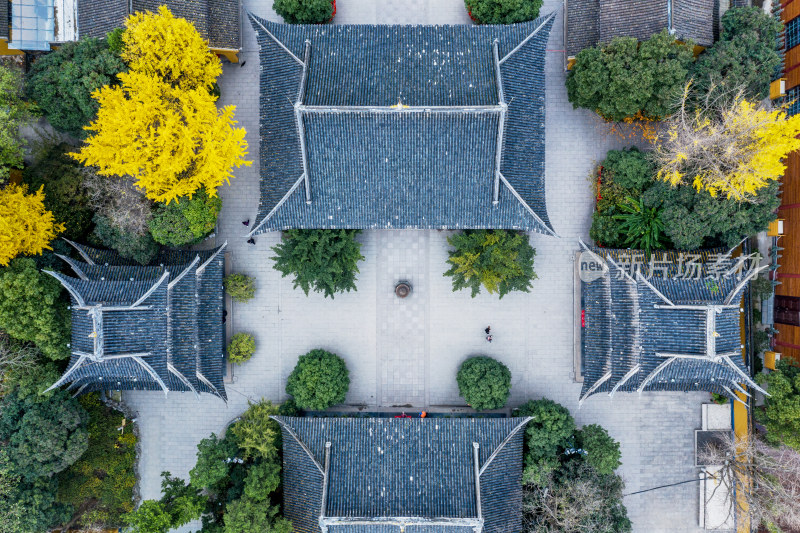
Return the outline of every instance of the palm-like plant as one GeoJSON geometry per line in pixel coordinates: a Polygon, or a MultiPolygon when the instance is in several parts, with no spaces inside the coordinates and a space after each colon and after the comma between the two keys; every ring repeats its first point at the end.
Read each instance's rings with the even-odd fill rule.
{"type": "Polygon", "coordinates": [[[644,250],[648,258],[653,249],[663,248],[663,231],[664,227],[660,217],[660,210],[655,207],[648,207],[639,199],[628,196],[616,207],[622,212],[614,215],[614,219],[620,221],[619,230],[625,237],[625,245],[633,248],[644,250]]]}

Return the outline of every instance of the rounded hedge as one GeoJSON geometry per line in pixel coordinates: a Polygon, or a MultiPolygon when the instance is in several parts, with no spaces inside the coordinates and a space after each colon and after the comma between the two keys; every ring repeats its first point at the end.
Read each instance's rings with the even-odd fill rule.
{"type": "Polygon", "coordinates": [[[466,0],[465,4],[472,20],[478,24],[508,24],[528,21],[536,19],[543,4],[543,0],[466,0]]]}
{"type": "Polygon", "coordinates": [[[275,12],[283,18],[286,23],[295,24],[318,24],[325,23],[331,20],[335,12],[334,5],[332,0],[274,0],[273,5],[275,12]]]}
{"type": "Polygon", "coordinates": [[[255,279],[243,274],[232,274],[225,277],[223,282],[226,291],[232,298],[236,302],[240,303],[249,301],[254,297],[255,291],[255,279]]]}
{"type": "Polygon", "coordinates": [[[474,410],[500,409],[505,405],[509,397],[511,385],[511,373],[505,365],[494,359],[484,356],[476,356],[468,359],[462,363],[456,378],[460,394],[474,410]]]}
{"type": "Polygon", "coordinates": [[[239,364],[248,361],[255,352],[256,346],[254,337],[250,334],[241,332],[233,335],[230,342],[227,347],[228,359],[231,363],[239,364]]]}
{"type": "Polygon", "coordinates": [[[335,354],[319,349],[315,349],[300,357],[297,364],[288,379],[286,387],[286,392],[293,397],[296,404],[300,409],[315,410],[323,410],[327,408],[344,402],[350,385],[349,373],[344,360],[335,354]]]}

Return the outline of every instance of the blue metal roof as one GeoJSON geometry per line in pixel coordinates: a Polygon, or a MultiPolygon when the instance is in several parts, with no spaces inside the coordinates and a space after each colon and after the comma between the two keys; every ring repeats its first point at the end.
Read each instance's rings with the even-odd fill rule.
{"type": "Polygon", "coordinates": [[[207,392],[226,400],[223,382],[224,356],[222,328],[224,256],[220,254],[222,248],[201,252],[178,252],[161,254],[161,266],[137,266],[117,264],[120,258],[113,253],[75,245],[87,263],[65,258],[79,278],[74,278],[51,272],[69,291],[72,301],[72,355],[68,369],[54,387],[68,382],[80,392],[98,390],[147,390],[207,392]],[[101,258],[112,264],[98,264],[94,261],[101,258]]]}
{"type": "MultiPolygon", "coordinates": [[[[596,255],[610,262],[611,267],[604,275],[593,281],[582,283],[585,322],[583,348],[584,378],[581,401],[593,393],[646,390],[677,391],[701,390],[731,396],[741,382],[754,385],[742,360],[740,334],[740,298],[753,271],[748,268],[718,276],[720,269],[711,264],[720,256],[719,251],[705,251],[694,254],[700,262],[696,274],[684,280],[674,266],[667,270],[649,272],[645,263],[642,277],[621,273],[620,258],[637,251],[594,248],[596,255]]],[[[663,259],[679,265],[679,253],[671,253],[663,259]]]]}
{"type": "Polygon", "coordinates": [[[261,199],[255,232],[296,228],[509,228],[553,233],[546,211],[544,177],[544,71],[545,49],[553,19],[550,15],[527,23],[502,26],[456,26],[282,25],[251,16],[261,51],[261,199]]]}
{"type": "Polygon", "coordinates": [[[521,485],[522,453],[525,419],[495,419],[292,418],[276,417],[283,430],[284,460],[284,515],[293,522],[295,532],[320,532],[320,522],[341,533],[398,533],[403,530],[416,533],[451,533],[472,530],[481,523],[486,533],[517,532],[521,527],[521,485]],[[478,461],[482,515],[478,512],[473,442],[478,444],[478,461]],[[329,459],[326,463],[326,443],[330,443],[329,459]],[[323,474],[327,470],[327,487],[323,474]],[[323,508],[323,492],[327,496],[323,508]]]}

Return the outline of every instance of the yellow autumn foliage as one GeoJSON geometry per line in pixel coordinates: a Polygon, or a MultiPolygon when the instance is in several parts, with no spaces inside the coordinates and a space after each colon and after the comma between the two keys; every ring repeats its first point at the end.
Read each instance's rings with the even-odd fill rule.
{"type": "Polygon", "coordinates": [[[27,194],[27,185],[18,186],[12,184],[0,190],[0,265],[7,266],[12,259],[20,254],[33,255],[40,254],[46,249],[51,249],[49,243],[55,238],[57,234],[64,231],[64,224],[56,223],[52,212],[45,209],[43,188],[32,194],[27,194]]]}
{"type": "Polygon", "coordinates": [[[134,71],[119,75],[120,85],[113,87],[106,86],[92,94],[100,105],[96,120],[86,128],[91,134],[82,149],[72,156],[85,165],[98,167],[100,176],[134,176],[137,186],[144,190],[147,197],[158,202],[169,202],[181,196],[190,195],[203,187],[213,196],[223,182],[229,183],[233,168],[252,164],[243,158],[247,153],[244,128],[235,128],[233,105],[217,110],[214,99],[205,88],[187,89],[172,85],[146,73],[134,71]]]}
{"type": "Polygon", "coordinates": [[[208,43],[188,20],[174,16],[166,6],[162,5],[155,14],[151,12],[138,12],[129,16],[125,23],[126,30],[122,34],[124,46],[122,57],[132,71],[160,78],[169,83],[177,85],[185,89],[191,89],[211,86],[222,72],[221,62],[208,48],[208,43]]]}
{"type": "Polygon", "coordinates": [[[740,97],[710,114],[707,109],[687,112],[685,108],[668,121],[668,126],[656,147],[655,156],[659,165],[658,178],[675,185],[690,183],[698,190],[707,190],[713,197],[719,194],[738,201],[748,201],[762,188],[781,178],[786,170],[784,161],[788,154],[800,148],[800,114],[788,118],[782,109],[765,109],[740,97]]]}

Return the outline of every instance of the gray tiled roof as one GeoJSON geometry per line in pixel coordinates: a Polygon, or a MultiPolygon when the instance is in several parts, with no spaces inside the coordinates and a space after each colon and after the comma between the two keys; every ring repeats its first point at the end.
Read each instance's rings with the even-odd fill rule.
{"type": "Polygon", "coordinates": [[[294,228],[507,228],[552,232],[545,205],[544,161],[544,56],[553,17],[543,17],[528,23],[503,26],[309,26],[272,23],[250,15],[261,50],[261,197],[256,232],[294,228]],[[493,204],[499,140],[501,140],[498,202],[493,204]],[[493,47],[496,40],[500,65],[496,68],[493,47]]]}
{"type": "Polygon", "coordinates": [[[132,0],[132,3],[127,0],[78,0],[79,37],[104,37],[109,31],[122,26],[132,7],[132,12],[156,11],[160,5],[167,5],[174,15],[191,21],[203,37],[209,40],[209,47],[240,50],[240,31],[241,21],[239,0],[132,0]]]}
{"type": "Polygon", "coordinates": [[[9,39],[9,8],[10,4],[9,0],[0,0],[0,38],[5,39],[9,39]]]}
{"type": "Polygon", "coordinates": [[[696,43],[706,47],[714,42],[714,27],[716,20],[717,0],[567,0],[567,26],[565,38],[568,56],[574,56],[584,48],[607,42],[617,36],[629,36],[644,40],[665,29],[673,30],[677,39],[690,39],[696,43]],[[670,13],[673,20],[670,25],[670,13]]]}
{"type": "MultiPolygon", "coordinates": [[[[679,277],[674,266],[668,271],[654,271],[648,281],[622,274],[620,265],[609,262],[610,268],[601,278],[582,284],[585,321],[583,350],[584,378],[581,399],[595,393],[630,392],[639,390],[682,391],[707,391],[730,396],[737,383],[749,382],[748,370],[742,362],[740,340],[740,298],[747,284],[748,269],[718,277],[714,276],[711,264],[716,256],[709,252],[703,252],[700,270],[685,279],[679,277]],[[709,282],[708,276],[716,277],[714,283],[709,282]]],[[[603,258],[617,258],[626,251],[594,249],[603,258]]]]}
{"type": "Polygon", "coordinates": [[[160,266],[127,266],[112,252],[75,245],[86,262],[66,259],[78,278],[52,273],[69,291],[72,301],[72,355],[68,369],[55,386],[70,382],[70,388],[82,391],[105,390],[149,390],[206,392],[227,399],[223,383],[224,359],[222,327],[224,258],[219,249],[202,252],[175,251],[162,254],[160,266]]]}
{"type": "Polygon", "coordinates": [[[296,418],[276,417],[283,430],[284,462],[284,514],[292,523],[296,533],[316,533],[321,531],[320,521],[329,525],[329,530],[344,533],[400,533],[403,529],[410,533],[466,533],[482,521],[485,533],[513,533],[521,530],[521,483],[523,432],[526,419],[471,418],[433,419],[357,418],[296,418]],[[482,516],[478,515],[473,442],[478,444],[478,462],[482,516]],[[327,490],[322,475],[326,467],[326,443],[330,443],[327,490]],[[323,491],[326,495],[324,516],[320,517],[323,491]]]}

